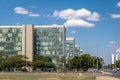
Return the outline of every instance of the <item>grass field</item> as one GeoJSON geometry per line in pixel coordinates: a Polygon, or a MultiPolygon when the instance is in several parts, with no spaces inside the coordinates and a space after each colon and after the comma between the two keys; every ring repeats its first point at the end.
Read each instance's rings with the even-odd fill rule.
{"type": "Polygon", "coordinates": [[[82,76],[78,76],[80,75],[76,73],[72,74],[74,73],[70,74],[56,73],[0,73],[0,80],[91,80],[95,80],[95,76],[94,79],[92,78],[94,77],[82,76]]]}

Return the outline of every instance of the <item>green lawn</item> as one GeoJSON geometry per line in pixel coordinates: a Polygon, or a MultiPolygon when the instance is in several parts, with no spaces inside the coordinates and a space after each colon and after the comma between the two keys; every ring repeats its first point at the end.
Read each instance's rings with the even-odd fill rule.
{"type": "Polygon", "coordinates": [[[77,74],[69,74],[55,73],[3,73],[1,74],[0,72],[0,80],[91,80],[95,80],[95,78],[93,79],[93,77],[81,76],[80,76],[77,74]]]}

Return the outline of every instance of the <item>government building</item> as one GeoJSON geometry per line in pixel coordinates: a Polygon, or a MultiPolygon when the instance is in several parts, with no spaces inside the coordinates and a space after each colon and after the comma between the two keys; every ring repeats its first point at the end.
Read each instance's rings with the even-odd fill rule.
{"type": "Polygon", "coordinates": [[[80,51],[79,48],[75,48],[75,39],[73,38],[66,38],[66,31],[65,27],[61,25],[53,26],[38,26],[30,24],[24,24],[26,25],[18,26],[0,26],[0,53],[3,53],[10,57],[10,56],[17,55],[23,55],[27,57],[28,57],[29,61],[33,61],[35,57],[40,56],[48,56],[52,58],[52,62],[56,64],[56,66],[62,65],[61,64],[60,60],[62,56],[66,56],[66,62],[74,57],[76,53],[80,51]]]}

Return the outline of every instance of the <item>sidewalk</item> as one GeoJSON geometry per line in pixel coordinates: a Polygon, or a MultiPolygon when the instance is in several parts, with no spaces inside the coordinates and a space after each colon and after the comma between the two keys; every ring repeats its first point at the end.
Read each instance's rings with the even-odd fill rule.
{"type": "Polygon", "coordinates": [[[96,80],[120,80],[120,79],[109,76],[97,76],[96,80]]]}

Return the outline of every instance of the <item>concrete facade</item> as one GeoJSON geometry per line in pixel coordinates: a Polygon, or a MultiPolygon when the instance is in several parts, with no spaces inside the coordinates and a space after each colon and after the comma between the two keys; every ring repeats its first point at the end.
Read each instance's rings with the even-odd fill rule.
{"type": "Polygon", "coordinates": [[[34,26],[29,24],[28,25],[24,25],[22,29],[23,33],[22,31],[22,54],[28,57],[29,61],[33,61],[33,57],[34,53],[33,55],[34,51],[34,26]]]}
{"type": "Polygon", "coordinates": [[[80,46],[79,45],[75,45],[75,56],[80,56],[81,55],[80,50],[80,46]]]}

